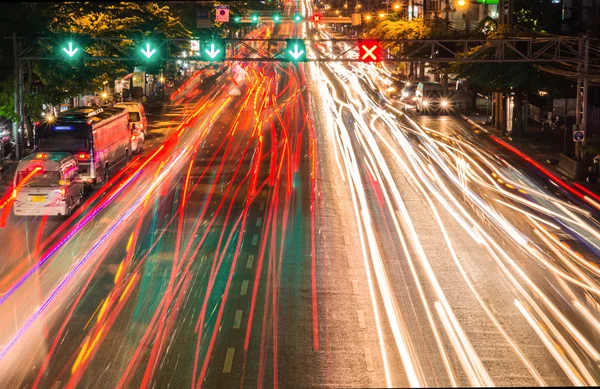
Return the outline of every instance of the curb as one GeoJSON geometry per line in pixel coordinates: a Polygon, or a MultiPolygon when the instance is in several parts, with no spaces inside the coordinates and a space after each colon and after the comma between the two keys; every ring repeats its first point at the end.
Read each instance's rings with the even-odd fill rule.
{"type": "Polygon", "coordinates": [[[462,118],[470,124],[476,127],[482,131],[489,135],[491,135],[489,131],[479,124],[466,116],[462,114],[459,114],[462,118]]]}

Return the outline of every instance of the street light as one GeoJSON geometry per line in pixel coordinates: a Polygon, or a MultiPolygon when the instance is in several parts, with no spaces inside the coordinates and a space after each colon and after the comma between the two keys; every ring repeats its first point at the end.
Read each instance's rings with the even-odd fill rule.
{"type": "Polygon", "coordinates": [[[370,21],[371,20],[371,16],[370,15],[366,15],[365,17],[366,21],[370,21]]]}
{"type": "Polygon", "coordinates": [[[396,11],[400,9],[401,8],[400,4],[394,4],[394,8],[396,11]]]}
{"type": "Polygon", "coordinates": [[[458,0],[457,3],[458,6],[462,7],[466,5],[466,0],[458,0]]]}
{"type": "Polygon", "coordinates": [[[387,14],[381,13],[379,15],[380,18],[384,18],[386,15],[387,14]]]}

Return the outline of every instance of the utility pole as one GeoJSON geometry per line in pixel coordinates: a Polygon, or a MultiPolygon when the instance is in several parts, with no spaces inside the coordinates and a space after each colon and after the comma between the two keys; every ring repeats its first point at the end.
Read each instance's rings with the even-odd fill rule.
{"type": "Polygon", "coordinates": [[[13,121],[13,136],[15,143],[15,156],[17,160],[20,160],[20,135],[19,133],[22,120],[21,115],[22,111],[20,101],[21,103],[21,98],[20,94],[21,88],[20,84],[21,76],[18,72],[21,70],[19,61],[18,57],[17,42],[17,38],[16,33],[13,32],[13,44],[14,66],[14,79],[14,113],[18,116],[17,120],[13,121]]]}
{"type": "MultiPolygon", "coordinates": [[[[584,34],[584,40],[580,41],[579,48],[579,52],[583,55],[584,61],[578,65],[577,93],[576,98],[576,126],[578,130],[586,132],[588,109],[587,101],[588,99],[588,82],[589,60],[589,41],[584,34]]],[[[585,153],[582,149],[582,143],[576,141],[575,150],[577,164],[576,175],[576,180],[580,180],[582,175],[581,174],[582,161],[585,153]]]]}

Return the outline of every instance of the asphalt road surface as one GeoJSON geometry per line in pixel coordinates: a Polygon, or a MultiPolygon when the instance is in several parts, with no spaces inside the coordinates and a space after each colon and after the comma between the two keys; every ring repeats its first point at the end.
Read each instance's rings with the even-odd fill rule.
{"type": "MultiPolygon", "coordinates": [[[[71,218],[9,218],[0,236],[3,249],[0,271],[0,379],[5,387],[68,388],[161,387],[311,387],[596,385],[599,379],[599,248],[598,203],[579,188],[563,184],[500,143],[453,116],[419,116],[386,95],[391,76],[384,66],[341,63],[300,64],[247,62],[233,64],[210,85],[201,82],[208,74],[191,78],[152,119],[146,150],[108,183],[88,195],[86,202],[71,218]]],[[[306,36],[306,25],[285,23],[257,28],[251,36],[306,36]]],[[[316,55],[334,55],[327,46],[308,47],[316,55]]],[[[285,13],[297,12],[288,5],[285,13]]]]}

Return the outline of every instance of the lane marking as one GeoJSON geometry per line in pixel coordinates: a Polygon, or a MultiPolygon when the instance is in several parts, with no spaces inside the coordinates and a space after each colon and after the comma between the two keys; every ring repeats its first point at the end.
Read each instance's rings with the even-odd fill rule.
{"type": "Polygon", "coordinates": [[[374,371],[374,365],[372,355],[370,350],[368,347],[364,347],[365,359],[366,359],[367,371],[374,371]]]}
{"type": "Polygon", "coordinates": [[[261,204],[260,202],[260,206],[259,210],[263,211],[265,208],[265,204],[263,201],[261,204]]]}
{"type": "Polygon", "coordinates": [[[223,371],[223,373],[230,373],[231,371],[232,364],[235,350],[235,348],[228,348],[228,349],[225,360],[223,371]]]}
{"type": "Polygon", "coordinates": [[[265,197],[267,196],[267,190],[266,189],[262,191],[261,194],[264,198],[265,197]]]}
{"type": "Polygon", "coordinates": [[[233,327],[234,329],[238,329],[240,328],[243,312],[242,310],[236,310],[235,316],[234,319],[234,323],[233,327]]]}
{"type": "Polygon", "coordinates": [[[352,280],[352,288],[354,296],[359,294],[358,288],[358,284],[357,280],[352,280]]]}
{"type": "Polygon", "coordinates": [[[252,268],[254,257],[254,255],[249,255],[248,257],[246,269],[247,268],[249,269],[252,268]]]}
{"type": "Polygon", "coordinates": [[[365,318],[362,310],[357,310],[358,317],[359,323],[359,325],[361,329],[365,329],[366,327],[365,318]]]}
{"type": "Polygon", "coordinates": [[[253,236],[252,243],[253,246],[256,246],[258,242],[258,238],[259,238],[257,234],[253,236]]]}
{"type": "Polygon", "coordinates": [[[56,389],[60,388],[60,387],[62,383],[62,381],[56,381],[52,387],[50,388],[52,389],[56,389]]]}
{"type": "Polygon", "coordinates": [[[201,257],[201,262],[204,262],[207,258],[207,256],[205,255],[201,257]]]}
{"type": "Polygon", "coordinates": [[[258,217],[257,219],[256,226],[259,227],[261,226],[262,222],[262,217],[258,217]]]}
{"type": "Polygon", "coordinates": [[[353,260],[351,256],[349,256],[348,259],[348,268],[351,269],[353,268],[353,260]]]}
{"type": "Polygon", "coordinates": [[[242,284],[241,289],[240,295],[245,296],[247,293],[249,282],[249,280],[243,280],[242,284]]]}

